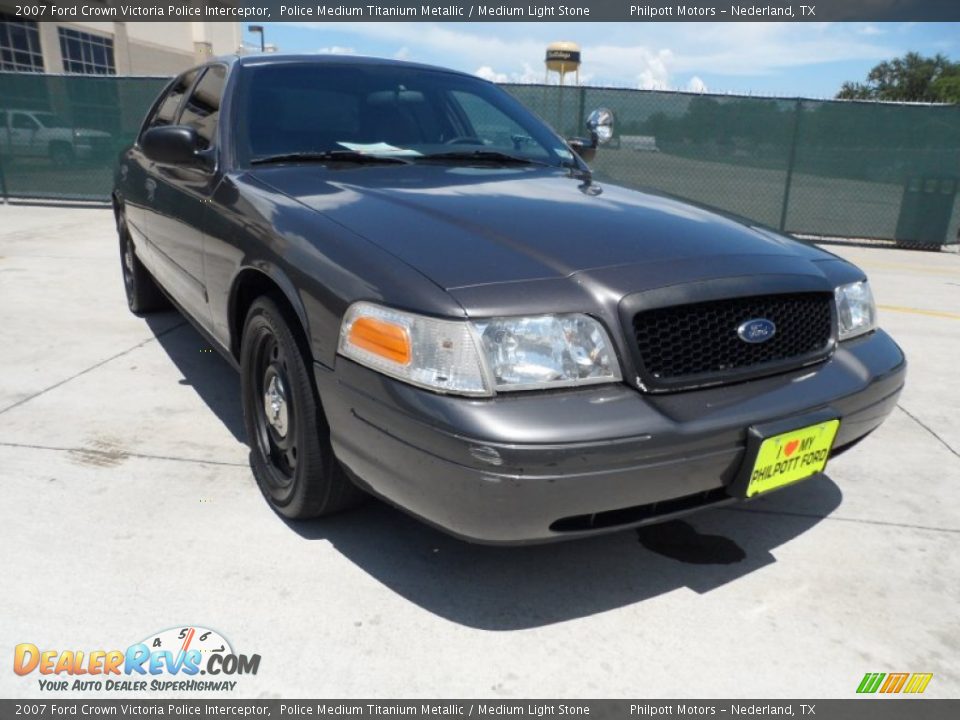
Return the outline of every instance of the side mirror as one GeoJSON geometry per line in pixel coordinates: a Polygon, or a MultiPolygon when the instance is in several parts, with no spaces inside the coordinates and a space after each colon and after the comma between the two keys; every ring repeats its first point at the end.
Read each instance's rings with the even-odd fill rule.
{"type": "Polygon", "coordinates": [[[585,161],[589,162],[594,159],[598,147],[609,142],[613,136],[614,117],[612,111],[602,108],[592,111],[585,122],[590,134],[590,139],[578,138],[568,138],[568,143],[573,151],[585,161]]]}
{"type": "Polygon", "coordinates": [[[201,154],[200,139],[195,129],[185,126],[161,126],[149,129],[143,134],[140,144],[145,155],[150,159],[159,163],[177,165],[204,165],[204,160],[201,154]]]}
{"type": "Polygon", "coordinates": [[[591,136],[595,143],[601,145],[608,143],[613,138],[614,128],[614,115],[609,109],[601,108],[593,111],[588,117],[586,124],[591,136]]]}

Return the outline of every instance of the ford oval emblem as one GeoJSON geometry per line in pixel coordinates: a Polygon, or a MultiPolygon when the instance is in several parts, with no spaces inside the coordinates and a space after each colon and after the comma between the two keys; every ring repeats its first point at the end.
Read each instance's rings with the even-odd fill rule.
{"type": "Polygon", "coordinates": [[[744,321],[737,329],[737,335],[745,342],[753,344],[763,343],[773,338],[776,332],[776,325],[770,320],[763,318],[757,318],[744,321]]]}

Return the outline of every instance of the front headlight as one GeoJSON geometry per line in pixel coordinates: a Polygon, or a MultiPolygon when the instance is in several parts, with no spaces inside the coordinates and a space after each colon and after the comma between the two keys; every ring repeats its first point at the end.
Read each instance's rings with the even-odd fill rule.
{"type": "Polygon", "coordinates": [[[835,300],[837,308],[839,332],[840,341],[850,339],[874,330],[876,326],[876,308],[870,287],[867,281],[860,281],[837,287],[835,291],[835,300]]]}
{"type": "Polygon", "coordinates": [[[339,342],[340,354],[380,372],[415,385],[446,393],[489,397],[497,392],[565,387],[621,381],[620,367],[609,338],[601,323],[586,315],[568,314],[497,318],[474,321],[443,320],[392,309],[367,302],[357,302],[349,308],[342,323],[339,342]]]}
{"type": "Polygon", "coordinates": [[[509,317],[478,321],[472,323],[481,339],[486,362],[492,374],[497,391],[507,391],[561,387],[619,381],[621,377],[619,365],[609,339],[602,325],[591,317],[579,314],[509,317]]]}

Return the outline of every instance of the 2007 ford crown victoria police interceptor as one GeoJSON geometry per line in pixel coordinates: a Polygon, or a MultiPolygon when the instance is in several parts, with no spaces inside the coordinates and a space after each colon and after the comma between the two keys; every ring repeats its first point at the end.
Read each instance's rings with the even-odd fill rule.
{"type": "Polygon", "coordinates": [[[212,61],[175,79],[156,101],[135,144],[118,161],[114,201],[128,302],[139,314],[173,301],[241,372],[244,415],[255,477],[275,511],[292,518],[314,517],[349,507],[369,492],[459,536],[483,542],[512,543],[568,538],[629,527],[765,493],[822,472],[828,459],[873,431],[893,409],[904,382],[906,362],[900,348],[876,325],[874,303],[863,271],[832,254],[758,226],[666,197],[595,182],[586,163],[612,133],[612,114],[599,109],[589,117],[590,138],[565,141],[500,88],[475,77],[425,66],[353,57],[255,56],[212,61]]]}

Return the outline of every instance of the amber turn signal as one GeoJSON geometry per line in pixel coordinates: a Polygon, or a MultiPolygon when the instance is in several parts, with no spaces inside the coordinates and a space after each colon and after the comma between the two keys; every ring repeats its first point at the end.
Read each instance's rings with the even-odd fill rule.
{"type": "Polygon", "coordinates": [[[409,334],[405,327],[370,317],[360,317],[353,322],[350,328],[348,339],[351,344],[385,359],[403,365],[408,365],[412,358],[411,346],[409,334]]]}

